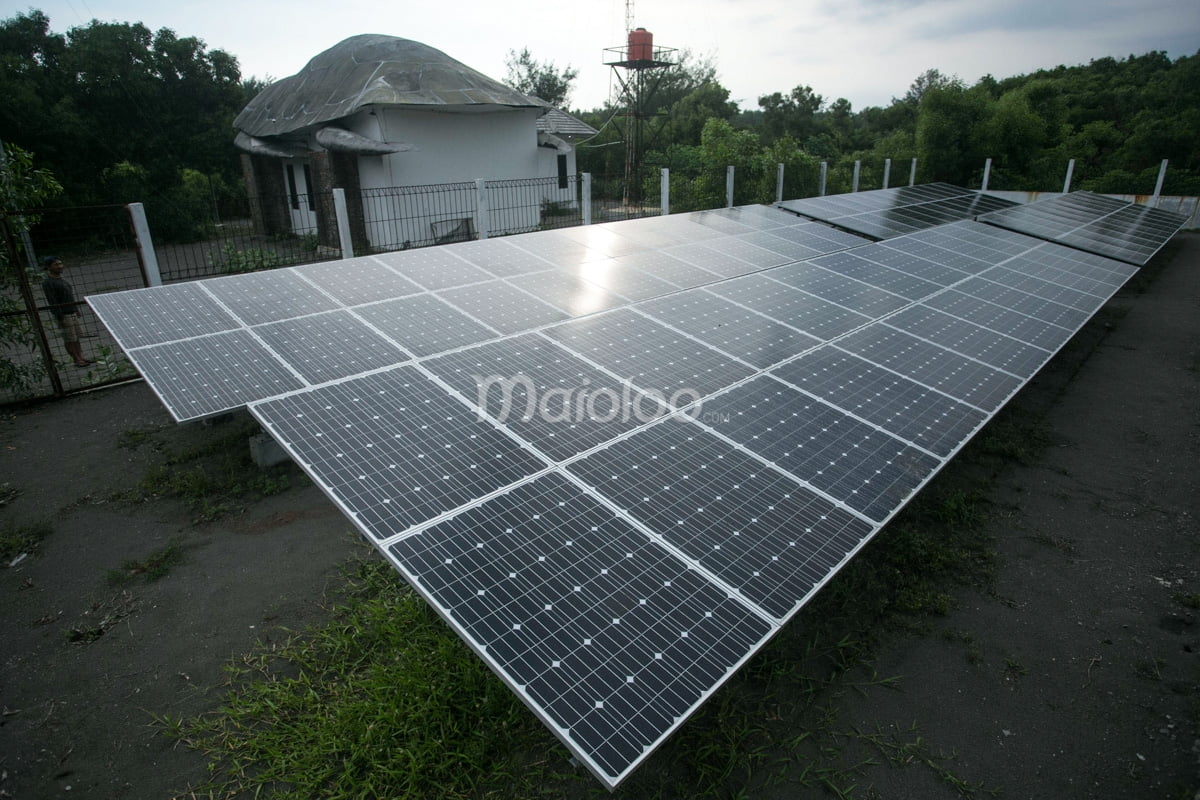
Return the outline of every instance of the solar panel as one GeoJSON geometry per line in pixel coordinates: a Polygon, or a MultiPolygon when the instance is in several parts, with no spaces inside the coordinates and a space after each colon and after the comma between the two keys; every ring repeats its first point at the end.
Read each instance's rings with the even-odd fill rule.
{"type": "Polygon", "coordinates": [[[149,346],[127,352],[143,376],[177,420],[195,419],[245,405],[253,400],[303,388],[304,384],[295,373],[284,365],[249,331],[238,329],[192,339],[149,346]]]}
{"type": "Polygon", "coordinates": [[[1145,265],[1187,221],[1186,216],[1087,192],[1080,191],[1016,207],[994,211],[980,217],[980,221],[1136,265],[1145,265]]]}
{"type": "MultiPolygon", "coordinates": [[[[589,769],[610,788],[621,782],[867,542],[1136,269],[1126,264],[981,223],[960,221],[871,244],[776,209],[751,207],[611,224],[567,236],[548,232],[444,247],[426,263],[421,252],[281,271],[270,296],[298,303],[293,312],[255,306],[248,283],[212,292],[203,284],[89,298],[135,361],[178,420],[244,405],[464,639],[589,769]],[[823,253],[798,263],[792,244],[823,253]],[[398,297],[379,297],[380,285],[394,286],[398,297]]],[[[936,185],[893,194],[931,206],[955,189],[936,185]]],[[[855,214],[880,198],[841,198],[855,214]]]]}
{"type": "Polygon", "coordinates": [[[395,565],[481,656],[590,769],[612,787],[618,783],[761,645],[776,630],[766,620],[708,579],[699,570],[560,475],[552,473],[500,495],[453,518],[390,545],[385,552],[395,565]]]}
{"type": "Polygon", "coordinates": [[[784,201],[778,206],[791,212],[822,221],[879,240],[884,240],[954,221],[973,219],[979,215],[1011,207],[1013,202],[955,186],[940,183],[921,186],[891,188],[809,199],[784,201]]]}
{"type": "Polygon", "coordinates": [[[260,402],[250,408],[258,420],[275,434],[299,465],[320,478],[321,485],[349,517],[379,542],[416,524],[430,520],[541,470],[546,464],[512,437],[449,395],[415,367],[403,366],[260,402]]]}
{"type": "Polygon", "coordinates": [[[92,296],[88,298],[89,304],[113,334],[119,345],[125,350],[231,330],[240,326],[239,322],[198,283],[184,283],[150,289],[146,289],[92,296]]]}

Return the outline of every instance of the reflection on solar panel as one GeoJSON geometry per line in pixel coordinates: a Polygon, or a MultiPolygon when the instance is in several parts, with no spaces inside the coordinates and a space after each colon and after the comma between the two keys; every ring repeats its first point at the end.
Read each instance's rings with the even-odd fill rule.
{"type": "MultiPolygon", "coordinates": [[[[596,777],[613,788],[638,766],[821,588],[1108,299],[1136,269],[1127,264],[974,222],[960,221],[840,252],[847,236],[772,208],[747,208],[597,226],[594,230],[440,248],[490,278],[453,266],[443,275],[420,264],[420,251],[364,267],[401,294],[381,299],[361,280],[338,285],[329,267],[288,271],[282,285],[306,312],[261,324],[246,291],[169,288],[89,299],[131,354],[178,419],[244,404],[419,592],[596,777]],[[805,261],[787,260],[797,244],[821,253],[805,261]],[[170,314],[187,307],[179,332],[170,330],[170,314]],[[338,339],[314,346],[306,335],[338,339]]],[[[948,189],[936,187],[901,194],[936,201],[948,189]]]]}
{"type": "Polygon", "coordinates": [[[783,209],[879,240],[888,239],[950,222],[973,219],[982,214],[1008,208],[1016,204],[1010,201],[943,183],[876,190],[808,199],[784,201],[778,205],[783,209]]]}
{"type": "Polygon", "coordinates": [[[994,211],[979,218],[981,222],[1067,245],[1075,248],[1140,266],[1146,264],[1187,221],[1186,216],[1083,191],[1079,191],[1025,205],[994,211]]]}

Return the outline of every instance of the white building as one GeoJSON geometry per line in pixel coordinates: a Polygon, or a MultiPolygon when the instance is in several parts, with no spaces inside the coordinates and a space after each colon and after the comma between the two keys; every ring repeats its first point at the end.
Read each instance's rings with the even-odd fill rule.
{"type": "MultiPolygon", "coordinates": [[[[269,85],[235,118],[236,145],[244,151],[243,166],[257,221],[266,233],[317,231],[322,244],[338,244],[329,190],[345,189],[356,253],[472,237],[480,227],[475,180],[504,181],[547,177],[544,202],[573,204],[574,155],[571,138],[594,130],[534,97],[526,96],[417,41],[366,33],[345,40],[313,58],[298,74],[269,85]],[[457,183],[462,185],[434,192],[413,188],[457,183]]],[[[538,228],[541,208],[529,203],[524,208],[509,208],[489,221],[493,234],[538,228]]]]}

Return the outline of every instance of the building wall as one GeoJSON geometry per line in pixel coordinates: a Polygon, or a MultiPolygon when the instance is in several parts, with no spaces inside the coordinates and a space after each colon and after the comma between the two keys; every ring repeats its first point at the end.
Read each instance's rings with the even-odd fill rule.
{"type": "MultiPolygon", "coordinates": [[[[474,186],[445,189],[436,193],[406,194],[392,188],[473,182],[477,179],[494,180],[533,178],[542,174],[536,130],[537,109],[513,109],[482,112],[455,112],[388,108],[361,112],[348,119],[344,127],[375,140],[412,145],[413,150],[384,156],[359,156],[358,161],[367,239],[373,247],[391,249],[427,241],[468,224],[475,233],[480,230],[474,186]]],[[[505,229],[534,230],[540,221],[540,209],[532,208],[503,214],[505,229]]],[[[508,232],[491,225],[493,233],[508,232]]]]}

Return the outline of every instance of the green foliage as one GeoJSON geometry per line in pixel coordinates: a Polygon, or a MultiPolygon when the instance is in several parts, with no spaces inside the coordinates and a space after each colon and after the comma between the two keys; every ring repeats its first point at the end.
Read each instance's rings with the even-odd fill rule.
{"type": "Polygon", "coordinates": [[[209,264],[223,273],[244,273],[277,268],[293,263],[294,259],[280,254],[274,250],[258,248],[251,248],[240,250],[232,243],[226,242],[223,246],[220,255],[210,251],[209,258],[209,264]]]}
{"type": "Polygon", "coordinates": [[[30,524],[16,525],[6,522],[0,529],[0,562],[7,564],[20,555],[35,552],[43,541],[53,530],[47,522],[38,522],[30,524]]]}
{"type": "MultiPolygon", "coordinates": [[[[45,371],[41,360],[13,360],[6,355],[13,349],[36,351],[39,344],[31,322],[25,311],[25,304],[17,300],[15,269],[22,267],[10,263],[10,253],[6,242],[0,241],[0,345],[6,354],[0,356],[0,389],[14,396],[25,396],[44,379],[45,371]]],[[[5,142],[0,157],[0,211],[21,257],[24,245],[21,236],[38,219],[28,212],[61,193],[62,188],[51,171],[33,166],[33,154],[16,145],[5,142]]]]}
{"type": "Polygon", "coordinates": [[[241,172],[231,140],[232,120],[245,103],[237,59],[221,50],[208,51],[201,39],[180,36],[166,27],[153,33],[142,24],[93,21],[60,34],[51,32],[49,18],[39,10],[0,20],[0,132],[0,139],[38,148],[41,159],[62,180],[68,205],[140,201],[152,210],[156,201],[167,229],[156,228],[155,236],[167,241],[176,231],[186,238],[195,234],[193,227],[180,222],[196,209],[195,191],[185,169],[235,182],[241,172]]]}
{"type": "Polygon", "coordinates": [[[578,71],[568,64],[561,72],[552,61],[540,62],[533,58],[528,48],[522,48],[520,54],[510,49],[505,60],[507,70],[506,83],[521,93],[539,98],[556,107],[565,107],[568,103],[571,90],[571,84],[578,75],[578,71]]]}

